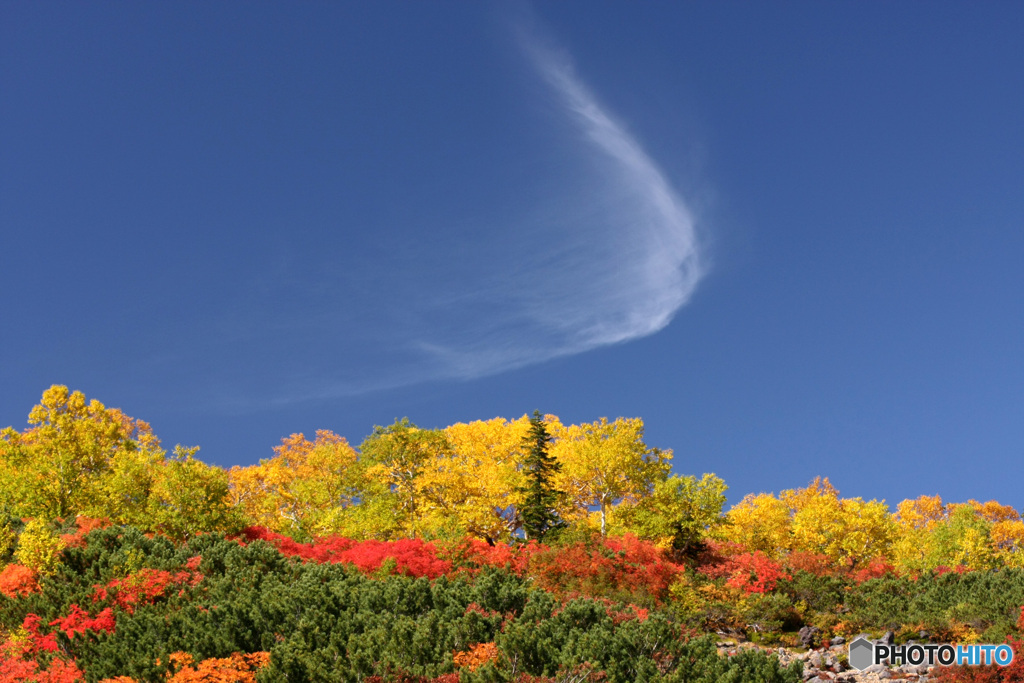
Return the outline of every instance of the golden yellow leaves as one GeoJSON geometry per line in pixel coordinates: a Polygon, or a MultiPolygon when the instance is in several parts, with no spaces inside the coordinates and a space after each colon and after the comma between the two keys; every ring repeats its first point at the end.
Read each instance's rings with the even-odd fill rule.
{"type": "Polygon", "coordinates": [[[61,553],[65,545],[64,541],[50,529],[48,524],[40,518],[35,518],[28,522],[20,534],[14,557],[17,563],[30,569],[39,574],[51,574],[56,571],[59,564],[61,553]]]}
{"type": "Polygon", "coordinates": [[[562,467],[554,479],[555,487],[567,495],[567,506],[562,512],[563,518],[577,521],[586,517],[592,508],[597,507],[601,535],[607,534],[607,516],[611,507],[624,501],[633,504],[652,491],[654,484],[667,476],[672,452],[648,447],[643,440],[644,425],[640,418],[619,418],[610,423],[605,417],[593,423],[564,426],[555,416],[549,416],[548,425],[553,441],[550,452],[562,467]]]}
{"type": "Polygon", "coordinates": [[[826,555],[834,560],[852,563],[866,561],[887,553],[895,532],[895,526],[884,501],[864,501],[860,498],[840,499],[838,492],[827,479],[818,478],[806,488],[783,491],[778,498],[769,494],[749,495],[729,512],[725,535],[728,540],[741,543],[751,550],[759,550],[775,558],[789,552],[802,552],[826,555]]]}
{"type": "Polygon", "coordinates": [[[82,392],[70,392],[66,386],[55,385],[44,392],[41,403],[32,409],[29,416],[30,427],[21,433],[9,427],[0,433],[0,490],[16,514],[50,519],[67,517],[77,512],[104,512],[109,493],[106,478],[122,459],[142,458],[144,454],[160,454],[159,443],[148,424],[128,417],[117,409],[109,409],[97,400],[87,402],[82,392]]]}
{"type": "Polygon", "coordinates": [[[250,522],[284,534],[314,536],[337,532],[341,524],[338,513],[353,503],[355,451],[345,439],[327,430],[319,430],[313,442],[300,433],[282,439],[282,444],[274,448],[275,456],[251,467],[233,467],[229,473],[231,502],[250,522]]]}
{"type": "Polygon", "coordinates": [[[922,496],[900,502],[892,514],[883,501],[841,498],[828,480],[819,478],[806,488],[784,491],[778,497],[768,494],[749,495],[729,511],[724,536],[729,540],[776,557],[791,553],[808,553],[826,556],[833,561],[855,566],[864,565],[875,558],[884,557],[901,572],[914,573],[941,567],[965,567],[971,569],[986,569],[1001,566],[1024,566],[1024,523],[1015,509],[994,501],[982,503],[972,500],[962,504],[945,504],[939,496],[922,496]]]}

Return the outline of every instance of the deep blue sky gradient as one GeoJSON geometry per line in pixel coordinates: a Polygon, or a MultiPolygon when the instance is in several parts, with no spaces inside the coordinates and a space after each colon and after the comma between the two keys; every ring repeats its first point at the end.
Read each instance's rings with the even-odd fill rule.
{"type": "Polygon", "coordinates": [[[676,472],[715,472],[727,481],[733,503],[746,493],[802,486],[819,474],[829,476],[843,494],[890,501],[935,492],[950,500],[989,499],[1024,507],[1024,48],[1024,6],[1018,3],[608,3],[587,1],[515,7],[464,3],[6,3],[0,11],[0,305],[0,423],[19,427],[45,387],[60,382],[151,422],[166,446],[199,444],[203,458],[224,466],[256,462],[287,434],[329,428],[357,443],[377,425],[405,416],[426,427],[542,410],[572,422],[643,416],[650,445],[674,449],[676,472]],[[501,281],[553,278],[572,272],[573,258],[615,260],[615,249],[573,250],[543,221],[560,206],[582,226],[607,214],[580,145],[521,48],[524,33],[565,52],[596,99],[643,148],[695,215],[708,272],[668,326],[651,336],[490,373],[478,360],[464,373],[428,361],[415,344],[530,338],[480,291],[501,281]],[[515,265],[535,253],[550,271],[515,265]]]}

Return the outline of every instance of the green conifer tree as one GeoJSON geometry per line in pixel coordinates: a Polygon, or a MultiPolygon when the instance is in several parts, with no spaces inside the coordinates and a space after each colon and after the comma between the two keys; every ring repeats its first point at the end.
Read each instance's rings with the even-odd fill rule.
{"type": "Polygon", "coordinates": [[[560,469],[558,462],[547,452],[551,438],[538,410],[530,419],[530,430],[523,442],[528,452],[524,461],[527,484],[522,490],[524,497],[521,512],[524,533],[527,539],[540,541],[549,532],[566,526],[555,509],[562,494],[554,488],[551,481],[555,473],[560,469]]]}

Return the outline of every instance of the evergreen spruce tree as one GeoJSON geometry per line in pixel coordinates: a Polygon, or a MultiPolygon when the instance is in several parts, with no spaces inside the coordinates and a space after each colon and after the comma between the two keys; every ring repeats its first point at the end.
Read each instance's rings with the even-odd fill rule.
{"type": "Polygon", "coordinates": [[[554,488],[551,480],[561,467],[548,452],[548,445],[551,439],[539,411],[535,411],[530,420],[530,430],[524,441],[524,446],[527,450],[525,461],[525,470],[527,484],[521,491],[525,494],[521,511],[523,527],[527,540],[542,540],[545,535],[552,530],[566,527],[565,521],[561,520],[555,508],[562,494],[554,488]]]}

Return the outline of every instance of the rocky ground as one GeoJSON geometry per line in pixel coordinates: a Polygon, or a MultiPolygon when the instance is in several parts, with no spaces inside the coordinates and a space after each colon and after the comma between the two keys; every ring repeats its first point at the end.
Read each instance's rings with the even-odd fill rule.
{"type": "MultiPolygon", "coordinates": [[[[897,680],[913,681],[923,683],[935,680],[931,673],[934,667],[909,665],[896,666],[874,665],[862,671],[851,669],[846,662],[847,646],[845,642],[833,645],[800,651],[781,647],[760,649],[776,653],[784,666],[789,664],[795,659],[804,662],[804,680],[809,683],[820,683],[826,681],[835,681],[841,683],[876,683],[880,681],[897,680]]],[[[724,640],[718,644],[720,654],[733,654],[744,649],[759,647],[753,643],[724,640]]]]}

